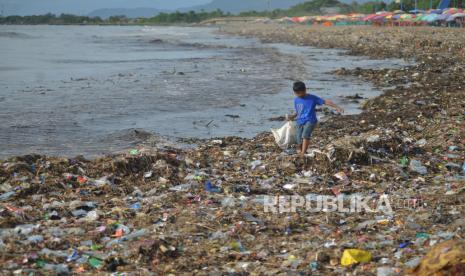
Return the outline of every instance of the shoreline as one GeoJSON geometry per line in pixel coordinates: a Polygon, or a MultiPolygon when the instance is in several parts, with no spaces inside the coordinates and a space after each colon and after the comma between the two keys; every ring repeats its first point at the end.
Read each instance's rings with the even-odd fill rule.
{"type": "MultiPolygon", "coordinates": [[[[185,96],[206,106],[208,111],[193,112],[185,115],[190,105],[178,112],[152,112],[145,121],[142,114],[123,109],[111,98],[122,98],[121,102],[129,102],[129,98],[119,91],[121,85],[129,89],[150,91],[147,76],[129,63],[126,68],[106,66],[102,67],[106,62],[113,63],[113,58],[103,59],[96,62],[93,76],[86,72],[85,61],[75,63],[79,58],[71,54],[63,60],[70,68],[69,73],[61,76],[58,71],[55,79],[64,79],[65,84],[54,83],[53,78],[44,77],[42,87],[31,86],[32,95],[13,93],[24,89],[19,82],[16,89],[7,88],[5,100],[7,117],[3,117],[5,123],[11,125],[0,136],[5,142],[0,153],[0,160],[32,152],[49,156],[70,157],[81,154],[88,158],[121,152],[138,144],[157,145],[166,137],[172,143],[178,137],[191,137],[206,138],[232,136],[252,138],[260,132],[281,126],[283,122],[273,122],[268,118],[281,116],[292,111],[293,92],[289,89],[292,80],[313,78],[307,83],[319,91],[321,97],[331,98],[344,107],[348,114],[358,113],[361,100],[379,95],[380,91],[358,79],[341,77],[328,73],[344,65],[348,68],[382,66],[397,68],[403,62],[396,60],[371,60],[367,58],[343,56],[341,50],[299,47],[288,44],[261,44],[258,40],[218,34],[215,27],[208,29],[150,27],[146,28],[128,27],[128,36],[141,35],[146,38],[137,38],[146,50],[183,45],[202,54],[216,53],[226,56],[204,63],[194,59],[177,62],[179,74],[166,70],[160,73],[157,68],[150,68],[151,62],[138,62],[149,72],[156,73],[155,79],[149,83],[155,87],[165,79],[184,88],[189,82],[191,89],[186,88],[185,96]],[[119,108],[106,109],[107,118],[104,122],[96,111],[87,116],[95,118],[95,123],[79,120],[80,112],[71,120],[62,120],[66,113],[60,108],[62,100],[51,90],[64,90],[71,94],[82,95],[73,104],[93,105],[86,95],[103,90],[109,93],[99,93],[106,104],[89,108],[93,110],[114,106],[119,108]],[[222,81],[226,86],[218,96],[218,101],[200,100],[204,96],[215,92],[215,85],[200,81],[198,77],[203,74],[209,79],[216,79],[228,76],[222,81]],[[16,113],[16,110],[23,110],[25,115],[32,107],[21,107],[24,102],[32,99],[44,111],[35,118],[16,113]],[[171,41],[169,36],[156,34],[169,32],[194,33],[209,38],[202,44],[195,40],[198,35],[188,35],[180,41],[171,41]],[[55,115],[55,124],[67,126],[48,132],[44,116],[48,111],[55,115]],[[98,128],[87,135],[79,135],[96,125],[103,125],[105,121],[111,124],[102,134],[98,128]],[[128,114],[122,123],[113,119],[112,114],[128,114]],[[363,95],[364,99],[352,99],[356,92],[363,95]],[[52,105],[40,103],[47,96],[52,105]],[[159,118],[166,118],[172,124],[166,124],[159,118]],[[37,127],[27,123],[37,120],[37,127]],[[134,125],[124,123],[133,119],[134,125]],[[158,38],[152,42],[151,38],[154,34],[158,38]],[[111,82],[122,83],[111,87],[111,82]],[[236,59],[227,60],[227,54],[236,59]],[[107,84],[98,84],[105,79],[107,84]],[[202,84],[204,89],[195,89],[202,84]],[[220,67],[224,63],[231,67],[220,67]],[[86,82],[87,88],[80,87],[86,82]],[[197,61],[201,66],[195,68],[197,61]],[[211,126],[205,126],[212,120],[211,126]],[[209,70],[214,66],[217,70],[209,70]]],[[[45,30],[55,28],[15,27],[6,36],[5,41],[30,41],[34,34],[46,34],[45,30]]],[[[64,27],[58,32],[67,32],[72,38],[74,33],[99,33],[105,38],[111,33],[119,33],[127,28],[114,27],[107,31],[86,27],[64,27]]],[[[164,109],[173,103],[164,101],[160,94],[160,102],[152,104],[134,103],[131,109],[164,109]]],[[[28,56],[26,65],[20,59],[16,64],[18,69],[35,65],[34,56],[28,56]]],[[[50,77],[56,71],[55,64],[46,62],[42,65],[50,77]]],[[[122,60],[129,61],[132,57],[123,55],[115,59],[116,65],[122,60]]],[[[20,71],[4,71],[5,75],[14,78],[20,71]]],[[[23,77],[25,81],[35,77],[27,71],[23,77]]],[[[83,35],[76,42],[93,39],[83,35]]],[[[153,58],[159,55],[155,52],[142,57],[153,58]]],[[[83,43],[82,47],[93,48],[93,43],[83,43]]],[[[170,66],[169,62],[157,61],[163,66],[170,66]]],[[[160,90],[170,89],[165,85],[159,85],[160,90]]],[[[331,113],[325,107],[321,115],[331,113]]],[[[48,43],[43,38],[35,43],[48,43]]],[[[97,59],[103,54],[96,49],[97,59]]],[[[6,78],[4,83],[14,85],[15,81],[8,82],[6,78]]],[[[59,49],[59,42],[51,38],[59,49]]],[[[11,67],[15,61],[9,61],[11,67]]],[[[177,92],[182,94],[183,88],[177,92]]],[[[156,97],[150,101],[158,101],[156,97]]],[[[190,110],[196,109],[191,105],[190,110]]]]}
{"type": "MultiPolygon", "coordinates": [[[[79,241],[89,240],[104,247],[90,255],[104,262],[100,268],[84,265],[87,271],[123,271],[145,273],[215,272],[276,273],[320,273],[326,275],[339,275],[343,273],[376,273],[382,269],[394,274],[411,272],[425,255],[437,244],[452,239],[458,244],[463,243],[465,226],[463,198],[465,179],[462,165],[465,160],[465,101],[464,56],[461,50],[462,40],[453,29],[439,34],[436,30],[415,28],[415,34],[405,29],[366,27],[343,27],[327,28],[256,24],[229,24],[222,27],[222,31],[230,34],[257,37],[266,42],[282,42],[306,46],[346,48],[350,54],[383,57],[415,58],[417,64],[399,69],[369,69],[337,70],[335,74],[355,76],[383,87],[393,87],[377,97],[367,101],[361,114],[331,117],[317,128],[310,146],[314,153],[304,161],[292,155],[286,155],[276,146],[270,132],[261,133],[252,139],[229,137],[206,140],[193,150],[171,149],[145,153],[143,148],[127,154],[102,157],[91,161],[80,158],[51,158],[33,155],[11,158],[0,167],[0,181],[4,192],[15,191],[2,201],[14,207],[5,210],[6,215],[0,224],[3,232],[34,221],[40,226],[31,232],[42,236],[42,242],[30,241],[20,234],[2,238],[6,252],[18,257],[34,250],[47,263],[59,264],[79,241]],[[393,204],[394,214],[368,213],[306,212],[275,214],[265,213],[259,199],[261,195],[294,195],[388,195],[393,204]],[[339,261],[346,248],[357,248],[370,252],[373,257],[368,263],[345,267],[339,261]],[[129,238],[115,241],[116,222],[127,226],[134,235],[129,238]],[[53,242],[54,233],[52,227],[62,227],[61,240],[53,242]],[[27,240],[23,249],[14,245],[15,240],[27,240]],[[83,216],[69,215],[69,211],[86,210],[83,216]],[[205,182],[211,182],[219,191],[204,187],[205,182]],[[114,250],[120,261],[109,255],[110,249],[114,250]],[[85,202],[94,202],[95,206],[80,207],[85,202]],[[52,249],[54,253],[43,253],[43,247],[52,249]],[[422,203],[414,206],[401,206],[412,202],[422,203]],[[69,233],[74,237],[73,241],[67,241],[69,233]],[[107,227],[102,231],[95,230],[103,225],[107,227]]],[[[14,267],[15,257],[7,258],[11,266],[3,271],[17,270],[21,267],[41,271],[32,260],[14,267]]],[[[75,272],[81,266],[71,261],[65,268],[75,272]]],[[[78,254],[83,255],[91,246],[81,243],[78,254]]],[[[51,266],[55,272],[62,268],[51,266]]]]}
{"type": "MultiPolygon", "coordinates": [[[[286,101],[273,99],[285,97],[280,93],[287,82],[284,78],[300,78],[304,71],[299,60],[273,49],[245,39],[230,38],[212,33],[216,29],[203,28],[155,27],[142,28],[134,27],[99,30],[92,27],[58,27],[60,34],[47,39],[55,42],[55,48],[61,48],[58,37],[77,37],[75,44],[87,49],[88,57],[81,61],[78,54],[56,53],[69,69],[63,75],[56,64],[52,50],[42,57],[52,62],[37,62],[33,54],[17,61],[17,70],[3,69],[5,87],[4,98],[5,107],[0,138],[4,142],[0,148],[0,159],[31,153],[68,157],[82,154],[87,157],[114,153],[121,149],[128,149],[138,143],[156,141],[157,136],[210,138],[237,134],[249,138],[280,123],[267,123],[268,115],[281,115],[286,101]],[[99,50],[110,46],[111,34],[118,35],[117,41],[123,45],[138,45],[138,51],[129,50],[120,55],[109,50],[106,55],[99,50]],[[35,85],[35,75],[22,68],[35,67],[37,63],[46,68],[41,87],[35,85]],[[91,112],[85,115],[77,109],[76,115],[68,118],[68,109],[77,105],[86,106],[91,112]],[[21,73],[23,81],[31,85],[30,93],[14,93],[23,90],[25,85],[14,79],[21,73]],[[77,97],[72,103],[59,97],[64,93],[58,91],[64,91],[77,97]],[[43,111],[33,118],[27,115],[32,108],[43,111]],[[47,120],[64,127],[48,130],[47,120]],[[98,103],[91,100],[93,93],[98,93],[102,101],[98,103]],[[264,104],[273,108],[260,114],[260,107],[264,104]],[[100,33],[102,39],[79,34],[100,33]],[[220,82],[225,86],[220,90],[216,90],[215,82],[220,82]],[[247,88],[255,86],[255,93],[249,93],[247,88]],[[176,112],[175,106],[183,103],[183,108],[176,112]],[[34,101],[34,105],[22,105],[28,101],[34,101]],[[263,94],[266,101],[256,101],[263,94]],[[225,37],[225,41],[218,41],[217,37],[225,37]],[[133,102],[138,97],[146,100],[133,102]],[[94,42],[79,43],[88,39],[94,42]],[[88,69],[86,63],[94,65],[88,69]],[[213,119],[211,125],[205,126],[213,119]]],[[[14,44],[35,39],[32,35],[41,33],[45,38],[48,30],[56,31],[54,27],[45,27],[35,32],[35,27],[13,28],[2,41],[13,41],[7,52],[15,53],[14,44]]],[[[47,44],[46,38],[37,39],[33,42],[47,44]]],[[[10,67],[16,64],[14,60],[9,60],[10,67]]]]}

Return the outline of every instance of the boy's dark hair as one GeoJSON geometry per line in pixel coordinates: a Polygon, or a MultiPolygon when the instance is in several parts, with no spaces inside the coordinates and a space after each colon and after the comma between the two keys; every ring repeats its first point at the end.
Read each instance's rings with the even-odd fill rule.
{"type": "Polygon", "coordinates": [[[296,92],[306,91],[306,86],[304,82],[298,81],[296,82],[294,82],[293,87],[293,91],[296,92]]]}

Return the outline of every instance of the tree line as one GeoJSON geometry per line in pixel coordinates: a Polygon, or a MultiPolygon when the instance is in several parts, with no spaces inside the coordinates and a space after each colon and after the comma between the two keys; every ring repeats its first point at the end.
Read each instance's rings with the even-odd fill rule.
{"type": "Polygon", "coordinates": [[[229,16],[233,16],[229,13],[224,13],[220,10],[208,12],[203,11],[199,12],[192,11],[188,12],[159,13],[155,16],[148,18],[128,18],[123,15],[112,16],[103,20],[101,17],[78,16],[78,15],[67,14],[55,15],[50,13],[43,15],[19,16],[15,15],[11,16],[0,17],[0,24],[32,25],[49,24],[53,25],[80,24],[86,24],[90,25],[99,24],[159,24],[186,23],[197,23],[208,19],[229,16]]]}

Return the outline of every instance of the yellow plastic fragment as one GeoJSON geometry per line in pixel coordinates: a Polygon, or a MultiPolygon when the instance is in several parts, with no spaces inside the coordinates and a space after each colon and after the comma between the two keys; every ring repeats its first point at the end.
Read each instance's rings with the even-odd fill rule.
{"type": "Polygon", "coordinates": [[[341,265],[345,266],[349,266],[356,263],[361,263],[370,262],[372,258],[372,256],[370,252],[364,250],[354,249],[345,249],[341,258],[341,265]]]}

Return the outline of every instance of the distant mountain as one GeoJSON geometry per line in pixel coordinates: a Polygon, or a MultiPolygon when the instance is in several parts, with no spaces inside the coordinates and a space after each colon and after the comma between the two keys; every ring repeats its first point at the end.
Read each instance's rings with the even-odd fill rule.
{"type": "MultiPolygon", "coordinates": [[[[305,2],[307,0],[213,0],[211,3],[178,9],[180,12],[195,11],[199,11],[203,10],[208,11],[213,11],[219,9],[225,12],[237,13],[245,11],[260,11],[278,9],[287,9],[297,4],[305,2]]],[[[92,17],[97,16],[104,18],[116,15],[124,15],[129,18],[144,17],[151,17],[160,13],[161,12],[174,12],[174,10],[161,10],[153,8],[145,8],[144,7],[131,9],[125,8],[118,8],[98,9],[87,15],[92,17]]]]}
{"type": "MultiPolygon", "coordinates": [[[[295,12],[297,9],[303,12],[316,11],[313,6],[330,7],[333,5],[339,9],[344,10],[344,4],[350,4],[354,0],[340,0],[340,2],[331,0],[251,0],[214,0],[207,4],[177,9],[177,10],[182,12],[193,11],[213,11],[219,9],[225,12],[238,13],[246,11],[261,11],[279,9],[290,9],[295,12]]],[[[176,10],[157,9],[155,8],[139,7],[141,8],[116,8],[98,9],[87,15],[92,17],[97,16],[105,19],[111,16],[118,15],[124,15],[129,18],[146,17],[151,17],[163,12],[170,13],[176,10]]],[[[370,0],[357,0],[355,1],[361,4],[370,0]]]]}
{"type": "Polygon", "coordinates": [[[343,1],[337,0],[312,0],[314,1],[309,1],[296,5],[292,7],[288,10],[289,14],[298,15],[317,14],[340,13],[346,13],[351,11],[351,7],[343,1]]]}
{"type": "Polygon", "coordinates": [[[109,18],[111,16],[120,15],[124,15],[129,18],[146,17],[152,17],[160,13],[161,12],[170,12],[172,11],[162,10],[154,8],[138,7],[140,8],[134,8],[130,9],[126,8],[117,8],[99,9],[95,10],[87,15],[91,17],[95,17],[97,16],[102,18],[105,19],[109,18]]]}
{"type": "Polygon", "coordinates": [[[200,11],[200,10],[211,11],[219,9],[225,12],[237,13],[247,11],[261,11],[279,9],[286,9],[298,4],[308,1],[309,0],[214,0],[210,3],[186,8],[179,9],[182,11],[187,11],[191,10],[200,11]]]}

